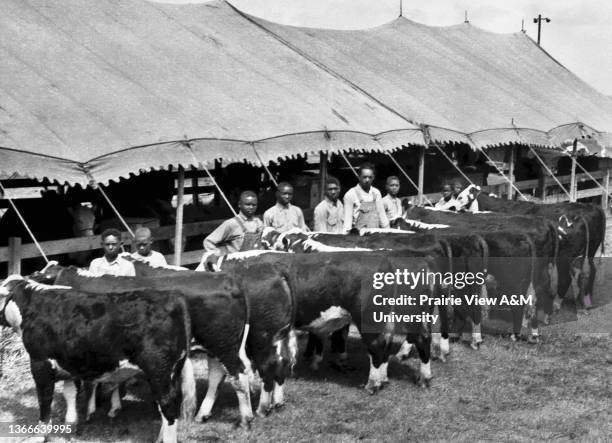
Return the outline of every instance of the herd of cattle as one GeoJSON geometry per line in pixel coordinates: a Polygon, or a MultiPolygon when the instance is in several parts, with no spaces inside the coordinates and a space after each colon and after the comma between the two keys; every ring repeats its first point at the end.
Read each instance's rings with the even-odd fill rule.
{"type": "MultiPolygon", "coordinates": [[[[53,264],[28,277],[10,276],[2,283],[0,323],[18,332],[29,355],[39,404],[41,422],[49,423],[55,381],[64,380],[64,395],[67,403],[66,422],[77,422],[76,398],[79,386],[84,386],[88,395],[87,420],[96,409],[95,388],[113,372],[127,375],[137,370],[145,374],[163,420],[158,440],[175,441],[178,417],[189,420],[195,412],[195,379],[189,353],[199,348],[206,351],[209,373],[207,393],[195,417],[200,422],[210,417],[219,385],[226,376],[238,396],[241,424],[247,426],[253,418],[250,395],[255,370],[262,381],[257,414],[262,416],[284,403],[283,388],[298,355],[297,330],[309,332],[313,368],[322,360],[322,340],[331,334],[335,350],[345,357],[344,341],[350,322],[356,325],[370,357],[370,370],[366,390],[373,394],[388,382],[387,367],[390,357],[406,358],[413,344],[420,358],[420,380],[427,386],[431,378],[432,347],[442,360],[449,354],[450,315],[445,304],[439,305],[440,333],[432,333],[431,324],[386,322],[376,326],[363,317],[372,303],[372,274],[405,269],[413,271],[485,273],[484,283],[467,291],[491,298],[505,293],[534,295],[534,306],[513,306],[511,339],[518,340],[523,336],[532,343],[538,340],[538,317],[547,322],[571,285],[578,308],[590,308],[595,276],[594,252],[605,242],[605,213],[599,206],[577,203],[541,204],[501,200],[481,194],[477,187],[469,186],[458,199],[468,211],[478,207],[478,212],[448,212],[408,206],[396,229],[347,235],[292,231],[280,233],[268,228],[262,234],[260,250],[202,258],[200,272],[177,268],[154,268],[135,262],[137,277],[94,277],[77,268],[53,264]]],[[[454,307],[454,316],[470,326],[471,345],[476,349],[482,340],[481,325],[483,314],[480,305],[454,307]]],[[[440,298],[454,289],[444,284],[422,284],[411,287],[386,286],[378,292],[390,298],[401,294],[425,294],[440,298]]],[[[119,389],[114,389],[109,415],[114,416],[120,407],[119,389]]],[[[422,306],[408,306],[407,312],[421,313],[422,306]]]]}

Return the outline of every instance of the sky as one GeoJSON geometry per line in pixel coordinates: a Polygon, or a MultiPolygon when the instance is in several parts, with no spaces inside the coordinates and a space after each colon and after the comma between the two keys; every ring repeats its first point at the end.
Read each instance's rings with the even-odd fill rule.
{"type": "MultiPolygon", "coordinates": [[[[466,9],[470,24],[493,32],[504,33],[520,32],[521,20],[525,20],[526,33],[535,40],[537,36],[537,25],[533,23],[533,18],[540,14],[551,19],[550,23],[542,23],[542,47],[565,66],[600,92],[612,97],[612,2],[604,0],[488,0],[429,0],[425,1],[403,0],[403,16],[411,20],[433,26],[447,26],[463,22],[466,9]]],[[[399,15],[400,0],[229,0],[233,5],[244,12],[272,21],[288,25],[342,29],[356,29],[373,27],[391,21],[399,15]]],[[[204,3],[198,0],[164,0],[163,3],[204,3]]]]}

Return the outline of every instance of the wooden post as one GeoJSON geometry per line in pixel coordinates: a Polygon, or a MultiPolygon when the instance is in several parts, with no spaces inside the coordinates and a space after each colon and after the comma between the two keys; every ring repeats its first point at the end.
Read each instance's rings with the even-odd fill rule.
{"type": "Polygon", "coordinates": [[[192,174],[193,174],[191,179],[192,195],[192,204],[195,206],[199,204],[198,197],[198,178],[199,180],[198,168],[197,168],[193,166],[191,168],[192,174]]]}
{"type": "Polygon", "coordinates": [[[608,199],[609,188],[610,176],[610,170],[608,166],[606,166],[602,185],[606,191],[607,192],[602,192],[601,204],[602,206],[607,215],[607,210],[609,202],[608,199]]]}
{"type": "Polygon", "coordinates": [[[8,271],[9,275],[14,274],[21,274],[21,237],[9,237],[8,242],[9,255],[8,260],[8,271]]]}
{"type": "Polygon", "coordinates": [[[418,205],[421,206],[423,205],[424,185],[424,177],[425,149],[424,145],[419,147],[418,176],[418,205]]]}
{"type": "Polygon", "coordinates": [[[513,186],[515,181],[514,172],[515,165],[516,149],[514,143],[511,147],[509,167],[508,177],[510,181],[508,184],[508,188],[507,196],[508,200],[512,200],[514,191],[513,186]]]}
{"type": "Polygon", "coordinates": [[[577,139],[575,139],[573,145],[573,149],[571,158],[572,160],[571,170],[570,185],[570,192],[569,190],[570,198],[570,202],[575,202],[577,194],[576,171],[576,159],[577,139]]]}
{"type": "Polygon", "coordinates": [[[179,166],[178,173],[178,187],[177,196],[176,219],[175,231],[174,254],[174,265],[180,266],[181,262],[182,248],[183,217],[183,207],[184,185],[184,170],[182,166],[179,166]]]}
{"type": "MultiPolygon", "coordinates": [[[[319,171],[320,175],[319,196],[319,200],[322,201],[325,191],[325,184],[327,176],[327,168],[328,164],[327,157],[327,153],[320,152],[320,169],[319,171]]],[[[318,202],[314,206],[311,202],[311,207],[314,207],[318,202]]]]}

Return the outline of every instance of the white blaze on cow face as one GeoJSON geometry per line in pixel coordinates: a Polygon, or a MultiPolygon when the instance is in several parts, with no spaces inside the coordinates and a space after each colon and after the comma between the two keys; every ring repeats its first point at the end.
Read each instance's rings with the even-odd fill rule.
{"type": "Polygon", "coordinates": [[[319,317],[311,322],[311,323],[302,329],[315,333],[316,335],[325,336],[350,324],[351,320],[351,314],[346,310],[338,306],[332,306],[326,310],[321,312],[319,317]]]}
{"type": "Polygon", "coordinates": [[[426,363],[421,362],[420,367],[420,375],[422,380],[430,380],[432,377],[431,366],[431,362],[429,361],[426,363]]]}
{"type": "Polygon", "coordinates": [[[179,420],[174,420],[173,424],[171,425],[168,424],[168,421],[162,411],[158,403],[158,409],[160,413],[161,417],[162,425],[160,431],[160,433],[158,437],[157,442],[170,443],[177,443],[177,421],[179,420]]]}
{"type": "Polygon", "coordinates": [[[476,199],[481,191],[480,187],[473,184],[470,184],[458,195],[456,199],[459,204],[459,209],[469,209],[470,212],[479,212],[478,208],[478,204],[476,199]]]}
{"type": "Polygon", "coordinates": [[[257,410],[257,414],[260,416],[264,416],[268,414],[272,406],[272,391],[269,392],[265,390],[263,381],[261,387],[260,398],[257,410]]]}

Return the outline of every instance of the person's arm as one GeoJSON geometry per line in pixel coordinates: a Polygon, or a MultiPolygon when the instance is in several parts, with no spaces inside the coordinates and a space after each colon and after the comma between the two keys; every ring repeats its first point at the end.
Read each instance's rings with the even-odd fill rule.
{"type": "Polygon", "coordinates": [[[353,212],[354,202],[353,193],[350,189],[344,196],[344,211],[343,230],[346,234],[352,229],[353,219],[353,212]]]}
{"type": "Polygon", "coordinates": [[[326,224],[327,218],[325,212],[325,208],[320,204],[315,207],[314,212],[314,230],[316,231],[325,232],[327,227],[326,224]]]}
{"type": "Polygon", "coordinates": [[[271,213],[271,208],[267,210],[266,210],[263,215],[263,226],[266,227],[273,227],[273,217],[271,213]]]}
{"type": "Polygon", "coordinates": [[[215,230],[204,239],[203,246],[206,251],[219,251],[218,245],[222,243],[226,239],[227,235],[227,231],[228,223],[224,222],[215,229],[215,230]]]}
{"type": "Polygon", "coordinates": [[[378,192],[378,195],[374,198],[376,198],[376,202],[375,203],[377,210],[380,222],[380,224],[379,222],[381,228],[389,228],[390,225],[386,213],[381,195],[378,192]]]}

